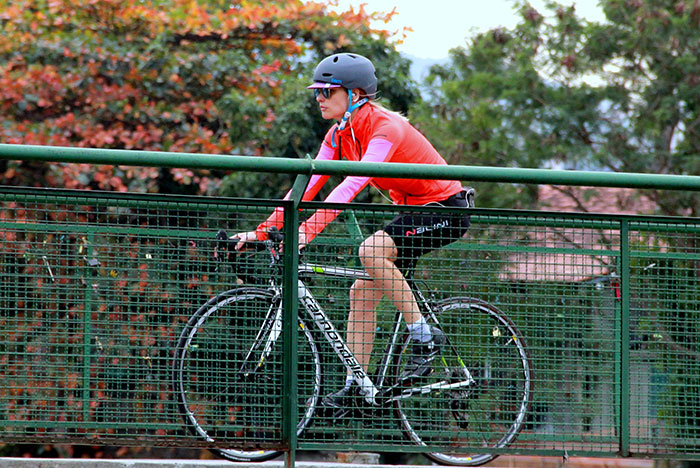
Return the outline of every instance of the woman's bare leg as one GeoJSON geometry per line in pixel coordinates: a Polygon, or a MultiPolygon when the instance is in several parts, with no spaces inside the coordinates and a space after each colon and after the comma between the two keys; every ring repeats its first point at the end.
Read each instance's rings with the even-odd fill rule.
{"type": "Polygon", "coordinates": [[[411,324],[417,321],[421,316],[415,297],[403,275],[394,263],[397,257],[397,248],[392,238],[385,231],[378,231],[363,242],[359,250],[359,257],[367,273],[372,277],[374,288],[381,290],[402,314],[407,324],[411,324]]]}
{"type": "Polygon", "coordinates": [[[359,280],[354,283],[350,292],[350,311],[348,319],[346,340],[350,349],[366,371],[367,370],[374,341],[376,326],[376,309],[383,295],[386,295],[401,312],[408,325],[420,319],[420,312],[412,292],[403,275],[394,264],[397,254],[397,250],[393,240],[385,231],[379,231],[363,242],[359,250],[359,256],[362,263],[372,280],[359,280]]]}
{"type": "Polygon", "coordinates": [[[376,309],[383,295],[383,291],[376,288],[372,281],[362,280],[358,280],[353,285],[350,291],[350,310],[347,325],[346,339],[348,346],[364,369],[367,371],[372,350],[376,327],[376,309]]]}

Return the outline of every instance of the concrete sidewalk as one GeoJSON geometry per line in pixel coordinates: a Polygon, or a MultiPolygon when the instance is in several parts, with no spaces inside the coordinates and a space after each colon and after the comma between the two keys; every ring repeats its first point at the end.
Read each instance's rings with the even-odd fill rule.
{"type": "MultiPolygon", "coordinates": [[[[281,461],[275,461],[259,463],[236,463],[220,460],[165,459],[161,460],[129,459],[118,460],[112,459],[58,459],[0,458],[0,468],[283,468],[285,464],[281,461]]],[[[565,462],[559,457],[513,456],[502,456],[484,466],[488,468],[631,468],[654,468],[654,460],[627,459],[570,458],[565,462]]],[[[301,461],[297,460],[294,468],[421,468],[414,465],[390,465],[351,463],[338,463],[323,461],[301,461]]]]}
{"type": "MultiPolygon", "coordinates": [[[[281,461],[277,461],[258,463],[235,463],[223,460],[159,460],[129,459],[120,460],[106,459],[65,459],[11,458],[0,458],[0,468],[283,468],[285,464],[281,461]]],[[[294,468],[402,468],[400,465],[374,465],[347,463],[297,461],[294,468]]],[[[405,466],[403,468],[414,468],[405,466]]]]}

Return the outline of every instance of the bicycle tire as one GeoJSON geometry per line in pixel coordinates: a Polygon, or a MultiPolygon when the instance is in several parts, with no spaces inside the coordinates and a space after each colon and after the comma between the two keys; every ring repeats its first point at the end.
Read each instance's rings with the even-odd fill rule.
{"type": "MultiPolygon", "coordinates": [[[[466,374],[460,370],[464,361],[476,382],[476,386],[414,394],[404,399],[395,401],[395,408],[404,434],[416,444],[437,449],[423,453],[429,458],[443,465],[479,466],[499,456],[488,451],[493,448],[501,449],[511,444],[523,427],[529,410],[532,388],[532,369],[524,339],[511,320],[493,305],[475,298],[462,297],[439,301],[436,314],[441,327],[448,337],[450,344],[445,345],[433,363],[433,374],[412,384],[418,386],[447,381],[451,383],[466,381],[466,374]]],[[[393,367],[396,380],[408,356],[406,338],[393,367]]]]}
{"type": "MultiPolygon", "coordinates": [[[[282,355],[281,338],[266,358],[246,372],[241,372],[244,359],[255,360],[260,358],[259,349],[254,345],[265,341],[270,332],[270,327],[261,334],[261,327],[278,306],[278,297],[269,289],[242,287],[227,291],[209,300],[190,317],[178,340],[173,367],[173,387],[180,413],[189,431],[194,435],[207,441],[211,451],[223,458],[233,461],[264,461],[277,457],[280,453],[281,439],[282,355]],[[252,350],[258,356],[248,356],[252,350]]],[[[299,317],[298,366],[298,435],[310,424],[321,390],[321,363],[318,348],[310,331],[299,317]]]]}

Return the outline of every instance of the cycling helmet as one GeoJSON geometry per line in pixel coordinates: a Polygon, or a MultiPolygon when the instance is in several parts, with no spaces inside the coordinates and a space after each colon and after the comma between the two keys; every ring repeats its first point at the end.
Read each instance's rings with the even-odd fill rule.
{"type": "Polygon", "coordinates": [[[364,91],[365,95],[371,98],[375,96],[377,92],[377,80],[374,67],[371,61],[365,57],[358,54],[350,53],[338,53],[325,58],[316,67],[313,77],[314,83],[308,87],[308,89],[330,87],[343,87],[349,90],[358,88],[364,91]]]}

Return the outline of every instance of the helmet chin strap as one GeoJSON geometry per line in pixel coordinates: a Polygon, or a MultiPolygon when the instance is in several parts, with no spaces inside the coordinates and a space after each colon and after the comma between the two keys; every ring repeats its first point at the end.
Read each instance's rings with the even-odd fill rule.
{"type": "Polygon", "coordinates": [[[343,116],[340,123],[334,130],[331,137],[331,143],[333,148],[337,148],[337,144],[335,142],[335,134],[337,130],[343,130],[346,124],[351,116],[352,112],[363,105],[370,100],[367,98],[362,98],[357,102],[353,104],[352,101],[352,91],[348,88],[348,107],[343,116]]]}

